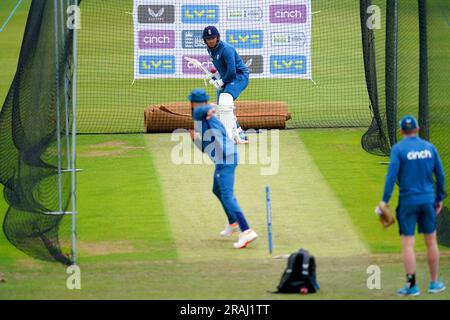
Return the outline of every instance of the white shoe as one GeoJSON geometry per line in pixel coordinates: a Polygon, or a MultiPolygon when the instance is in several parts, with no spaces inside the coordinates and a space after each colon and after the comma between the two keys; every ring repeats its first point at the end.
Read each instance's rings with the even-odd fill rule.
{"type": "Polygon", "coordinates": [[[233,244],[234,248],[238,249],[247,247],[249,243],[255,240],[258,236],[252,229],[249,229],[244,232],[241,232],[238,242],[237,242],[233,244]]]}
{"type": "Polygon", "coordinates": [[[229,237],[233,234],[238,231],[240,231],[239,226],[237,222],[236,222],[232,224],[227,224],[224,230],[220,232],[220,235],[223,237],[229,237]]]}

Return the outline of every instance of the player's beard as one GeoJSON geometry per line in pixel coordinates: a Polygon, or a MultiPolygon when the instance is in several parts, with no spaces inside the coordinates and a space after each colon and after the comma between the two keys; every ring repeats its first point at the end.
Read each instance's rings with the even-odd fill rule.
{"type": "Polygon", "coordinates": [[[212,50],[217,48],[219,44],[220,40],[220,36],[219,35],[216,39],[216,42],[214,46],[213,47],[209,46],[207,42],[205,40],[206,46],[207,44],[208,49],[212,50]]]}

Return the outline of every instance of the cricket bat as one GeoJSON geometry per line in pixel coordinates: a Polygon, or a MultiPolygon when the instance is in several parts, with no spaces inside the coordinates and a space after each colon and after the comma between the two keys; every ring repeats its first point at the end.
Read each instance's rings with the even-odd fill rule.
{"type": "MultiPolygon", "coordinates": [[[[205,66],[199,61],[197,59],[185,56],[184,59],[190,63],[191,63],[196,67],[202,71],[205,75],[206,76],[204,79],[205,85],[206,87],[206,83],[207,79],[208,81],[212,79],[215,76],[208,70],[207,70],[205,66]]],[[[213,85],[217,88],[215,89],[221,89],[219,88],[221,87],[216,84],[213,85]]]]}

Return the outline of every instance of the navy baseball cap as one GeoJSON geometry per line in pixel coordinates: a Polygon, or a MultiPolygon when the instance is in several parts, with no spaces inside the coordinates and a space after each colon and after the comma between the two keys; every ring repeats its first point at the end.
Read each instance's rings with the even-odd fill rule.
{"type": "Polygon", "coordinates": [[[406,115],[400,120],[399,124],[401,129],[405,131],[409,131],[418,129],[419,128],[418,123],[415,117],[411,115],[406,115]]]}
{"type": "Polygon", "coordinates": [[[199,88],[191,91],[190,95],[187,97],[189,101],[198,103],[201,102],[205,102],[209,100],[210,98],[207,94],[205,90],[201,88],[199,88]]]}
{"type": "Polygon", "coordinates": [[[218,30],[215,26],[207,26],[203,31],[203,39],[213,38],[216,37],[220,36],[220,34],[218,30]]]}

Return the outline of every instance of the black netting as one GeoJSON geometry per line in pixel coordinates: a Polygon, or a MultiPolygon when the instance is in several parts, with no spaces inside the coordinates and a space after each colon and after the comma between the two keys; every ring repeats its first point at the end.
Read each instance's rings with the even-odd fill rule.
{"type": "Polygon", "coordinates": [[[388,0],[386,4],[386,27],[385,60],[385,101],[387,132],[391,146],[397,142],[397,118],[396,120],[397,108],[398,62],[398,23],[399,15],[398,0],[388,0]]]}
{"type": "MultiPolygon", "coordinates": [[[[450,2],[441,0],[433,1],[420,0],[416,1],[389,1],[361,1],[361,11],[363,44],[367,86],[374,116],[372,124],[362,140],[363,148],[368,152],[381,155],[389,155],[390,148],[400,136],[396,126],[401,117],[408,114],[418,117],[421,129],[420,136],[429,140],[439,149],[447,179],[450,171],[450,91],[448,86],[450,78],[450,2]],[[383,33],[366,29],[362,19],[367,19],[366,9],[375,2],[386,15],[386,42],[378,40],[383,38],[383,33]],[[398,14],[398,28],[396,28],[395,14],[398,14]],[[384,70],[384,78],[379,77],[384,70]],[[380,87],[385,87],[384,93],[380,87]],[[384,11],[383,3],[386,7],[384,11]]],[[[439,238],[444,239],[450,232],[443,221],[438,231],[439,238]]],[[[440,219],[445,222],[445,213],[440,219]]]]}
{"type": "Polygon", "coordinates": [[[58,179],[58,159],[60,159],[62,168],[67,168],[68,159],[67,155],[68,147],[66,136],[65,115],[70,115],[70,63],[72,48],[72,33],[64,26],[67,18],[66,8],[70,1],[34,0],[31,5],[21,49],[17,71],[0,115],[0,182],[5,186],[4,195],[9,207],[3,222],[3,230],[8,240],[19,249],[36,258],[70,264],[70,259],[66,253],[69,243],[62,235],[60,228],[64,215],[54,213],[68,210],[71,179],[69,174],[63,174],[58,179]],[[58,151],[57,136],[58,131],[57,114],[58,110],[60,114],[60,124],[61,146],[58,151]],[[59,197],[58,187],[60,183],[62,192],[59,197]]]}
{"type": "MultiPolygon", "coordinates": [[[[382,30],[384,24],[380,21],[381,17],[377,20],[373,20],[372,15],[375,14],[373,7],[373,1],[369,0],[360,0],[360,17],[363,55],[364,59],[364,66],[367,89],[370,101],[369,106],[373,116],[371,123],[367,131],[362,137],[361,142],[363,149],[371,153],[379,155],[385,155],[389,153],[390,149],[390,145],[387,136],[386,130],[387,126],[386,121],[386,109],[382,108],[384,100],[383,97],[384,79],[378,79],[377,70],[383,70],[384,62],[384,52],[381,51],[380,42],[385,38],[376,30],[382,30]],[[380,25],[376,28],[378,22],[380,25]],[[377,52],[375,48],[379,48],[377,52]],[[383,52],[383,54],[378,53],[383,52]]],[[[382,9],[377,2],[378,8],[382,9]]]]}
{"type": "MultiPolygon", "coordinates": [[[[426,26],[428,74],[428,103],[423,103],[424,106],[429,106],[429,110],[422,111],[422,113],[429,114],[429,132],[430,140],[437,148],[441,157],[446,175],[446,189],[448,194],[448,190],[450,175],[450,92],[449,88],[450,78],[450,2],[442,0],[431,1],[426,1],[426,12],[421,11],[421,14],[426,14],[426,26]]],[[[450,213],[448,209],[449,205],[448,196],[444,202],[447,208],[441,218],[446,217],[447,224],[441,226],[438,232],[440,243],[450,246],[450,225],[448,222],[450,213]],[[447,241],[441,241],[446,237],[447,241]]]]}
{"type": "Polygon", "coordinates": [[[445,246],[450,247],[450,211],[448,207],[444,207],[444,208],[440,214],[437,218],[437,235],[438,243],[445,246]]]}
{"type": "Polygon", "coordinates": [[[419,52],[420,56],[419,69],[420,67],[419,76],[419,116],[420,136],[424,139],[429,140],[430,137],[429,132],[429,115],[428,74],[428,58],[427,35],[427,27],[426,4],[426,0],[419,0],[419,29],[420,47],[419,52]]]}

